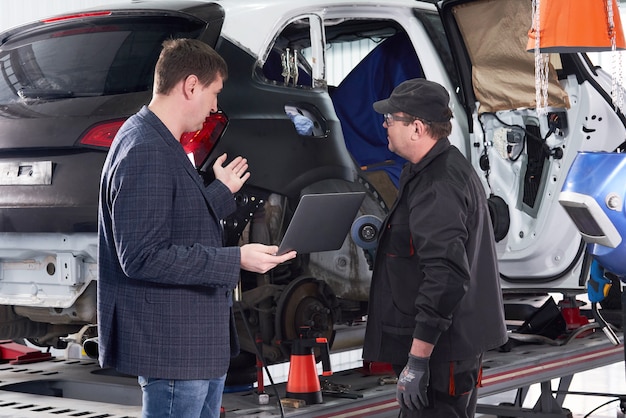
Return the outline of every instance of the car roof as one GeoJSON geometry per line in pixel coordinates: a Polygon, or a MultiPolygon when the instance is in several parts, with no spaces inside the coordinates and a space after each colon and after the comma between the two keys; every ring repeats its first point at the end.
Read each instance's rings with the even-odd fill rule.
{"type": "Polygon", "coordinates": [[[331,10],[341,10],[345,13],[362,10],[375,11],[376,8],[399,8],[403,9],[422,8],[435,11],[434,3],[438,0],[301,0],[297,1],[289,0],[275,0],[267,1],[252,0],[248,1],[234,0],[133,0],[127,3],[117,0],[117,2],[84,8],[78,11],[115,10],[125,10],[158,9],[176,11],[193,9],[195,5],[211,3],[219,5],[224,9],[225,17],[221,33],[223,37],[236,44],[256,57],[262,56],[266,47],[273,37],[280,29],[280,25],[284,25],[285,21],[292,17],[309,13],[314,13],[323,16],[331,10]]]}
{"type": "Polygon", "coordinates": [[[292,16],[315,12],[323,15],[330,8],[343,8],[347,11],[356,10],[360,7],[371,9],[380,7],[419,8],[435,9],[432,1],[400,0],[303,0],[295,1],[291,0],[251,1],[242,2],[241,0],[216,0],[215,2],[223,7],[225,11],[225,19],[221,35],[257,56],[262,56],[264,47],[269,43],[270,37],[277,33],[284,21],[292,16]]]}

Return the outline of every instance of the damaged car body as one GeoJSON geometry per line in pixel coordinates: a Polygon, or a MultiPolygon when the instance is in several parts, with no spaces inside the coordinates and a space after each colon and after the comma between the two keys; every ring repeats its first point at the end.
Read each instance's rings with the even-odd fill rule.
{"type": "MultiPolygon", "coordinates": [[[[239,332],[243,350],[252,354],[259,344],[269,362],[286,361],[290,348],[282,342],[296,339],[302,325],[332,342],[337,326],[359,322],[367,313],[367,301],[377,229],[394,199],[402,160],[387,149],[386,132],[370,104],[389,95],[394,86],[409,78],[422,77],[438,82],[449,90],[454,117],[450,140],[471,162],[485,185],[494,225],[504,292],[583,292],[590,262],[582,238],[558,202],[558,193],[578,150],[620,150],[626,137],[625,119],[611,101],[611,76],[580,53],[550,53],[547,115],[536,112],[534,55],[525,49],[532,16],[531,0],[361,1],[311,1],[301,4],[283,0],[252,7],[233,0],[212,1],[175,1],[136,1],[59,16],[8,30],[0,35],[0,322],[0,339],[28,338],[43,344],[59,345],[68,334],[80,332],[95,324],[98,180],[107,149],[120,124],[150,99],[153,69],[163,40],[169,37],[197,37],[215,48],[229,64],[229,77],[219,98],[220,112],[208,118],[202,131],[186,134],[180,139],[206,182],[212,181],[210,166],[220,153],[246,156],[253,176],[236,196],[238,211],[224,222],[228,246],[248,242],[279,243],[300,196],[309,193],[365,191],[367,195],[351,231],[340,250],[302,255],[264,275],[243,272],[236,296],[239,309],[239,332]]],[[[94,337],[92,326],[83,337],[94,337]]]]}

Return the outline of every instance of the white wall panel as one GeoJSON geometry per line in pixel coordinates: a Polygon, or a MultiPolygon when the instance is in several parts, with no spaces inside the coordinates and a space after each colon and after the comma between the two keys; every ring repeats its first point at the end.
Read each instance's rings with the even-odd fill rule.
{"type": "Polygon", "coordinates": [[[356,64],[362,60],[376,45],[371,39],[364,39],[358,41],[332,44],[327,50],[326,54],[327,66],[327,79],[329,85],[337,86],[356,64]]]}
{"type": "Polygon", "coordinates": [[[5,30],[20,24],[78,9],[106,4],[129,2],[131,0],[31,0],[0,0],[0,30],[5,30]]]}

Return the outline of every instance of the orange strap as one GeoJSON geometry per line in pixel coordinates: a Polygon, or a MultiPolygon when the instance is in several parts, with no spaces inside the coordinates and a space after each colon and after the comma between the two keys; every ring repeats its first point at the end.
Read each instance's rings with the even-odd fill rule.
{"type": "Polygon", "coordinates": [[[450,362],[449,365],[450,365],[449,370],[449,395],[451,396],[455,396],[455,389],[454,370],[454,362],[450,362]]]}
{"type": "MultiPolygon", "coordinates": [[[[454,374],[454,362],[450,362],[449,365],[449,395],[452,396],[457,396],[456,393],[454,374]]],[[[482,364],[478,372],[476,387],[482,387],[482,381],[483,371],[482,364]]]]}

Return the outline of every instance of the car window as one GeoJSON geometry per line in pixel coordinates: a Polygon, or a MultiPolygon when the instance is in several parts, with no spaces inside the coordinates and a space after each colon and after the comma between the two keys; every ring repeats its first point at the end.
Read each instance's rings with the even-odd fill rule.
{"type": "Polygon", "coordinates": [[[311,36],[311,27],[310,18],[304,17],[296,20],[287,25],[280,33],[269,50],[265,61],[262,68],[262,74],[265,80],[272,83],[286,86],[301,87],[313,87],[313,72],[312,57],[310,52],[312,43],[311,36]],[[306,49],[307,53],[303,53],[306,49]]]}
{"type": "MultiPolygon", "coordinates": [[[[373,167],[389,172],[393,182],[397,181],[401,167],[405,161],[388,150],[382,119],[372,108],[372,102],[388,97],[395,86],[409,78],[424,77],[424,73],[415,48],[405,29],[398,21],[391,19],[351,16],[336,17],[339,13],[331,17],[325,16],[323,20],[316,20],[317,15],[312,14],[307,18],[297,18],[286,24],[269,47],[262,65],[261,77],[265,82],[280,86],[299,88],[310,88],[317,87],[327,89],[337,117],[341,123],[343,138],[350,153],[362,167],[373,167]]],[[[316,131],[316,118],[300,106],[285,106],[285,113],[292,119],[296,131],[301,135],[324,136],[325,131],[316,131]]]]}
{"type": "Polygon", "coordinates": [[[424,77],[422,66],[412,42],[407,33],[399,23],[393,20],[375,19],[338,19],[337,21],[325,20],[327,51],[326,55],[328,70],[328,90],[341,125],[346,146],[359,165],[369,172],[382,170],[388,174],[391,181],[397,184],[401,168],[406,160],[389,151],[387,141],[387,134],[382,122],[382,117],[374,111],[371,103],[389,97],[394,87],[407,79],[424,77]]]}
{"type": "Polygon", "coordinates": [[[327,77],[328,85],[333,86],[339,85],[352,69],[376,47],[383,39],[381,38],[376,39],[368,38],[362,39],[350,40],[343,42],[329,43],[327,47],[327,77]]]}
{"type": "Polygon", "coordinates": [[[5,104],[19,99],[56,99],[72,97],[99,96],[146,91],[152,88],[153,69],[160,52],[162,42],[168,38],[197,37],[203,28],[201,23],[177,17],[144,17],[140,18],[91,21],[87,24],[73,22],[61,26],[41,27],[28,34],[21,35],[19,40],[5,44],[0,51],[0,103],[5,104]]]}
{"type": "MultiPolygon", "coordinates": [[[[417,58],[405,32],[396,22],[389,20],[361,19],[328,19],[324,21],[325,27],[327,79],[329,86],[334,87],[339,86],[348,75],[357,67],[363,68],[368,65],[364,62],[372,59],[371,55],[381,54],[377,59],[390,60],[397,64],[402,59],[396,54],[391,52],[391,45],[398,37],[402,37],[407,41],[401,46],[406,47],[407,59],[417,63],[417,58]]],[[[364,68],[356,71],[364,72],[364,68]]]]}

